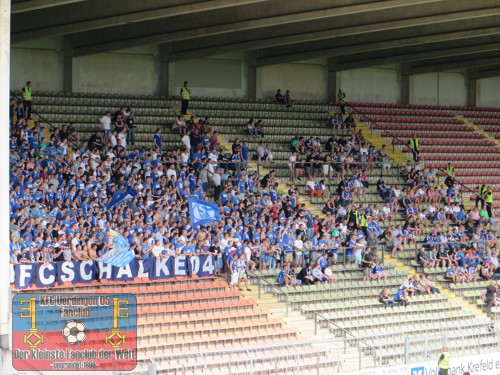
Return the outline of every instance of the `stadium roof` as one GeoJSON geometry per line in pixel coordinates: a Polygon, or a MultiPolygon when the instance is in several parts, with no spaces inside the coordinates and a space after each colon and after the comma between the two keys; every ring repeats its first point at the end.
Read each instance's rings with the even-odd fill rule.
{"type": "Polygon", "coordinates": [[[327,57],[332,70],[343,70],[402,62],[405,71],[410,74],[466,68],[478,78],[500,75],[500,2],[496,0],[313,0],[146,0],[12,0],[12,43],[56,36],[63,36],[66,55],[75,57],[151,44],[159,44],[162,56],[167,61],[176,61],[239,51],[246,51],[251,65],[259,66],[327,57]]]}

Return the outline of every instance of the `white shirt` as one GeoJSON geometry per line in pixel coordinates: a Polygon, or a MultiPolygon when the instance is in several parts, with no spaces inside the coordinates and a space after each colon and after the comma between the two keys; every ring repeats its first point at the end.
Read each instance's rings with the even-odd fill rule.
{"type": "Polygon", "coordinates": [[[306,187],[309,187],[310,190],[314,190],[316,185],[316,183],[315,182],[310,180],[310,182],[309,180],[306,184],[306,187]]]}
{"type": "Polygon", "coordinates": [[[118,134],[118,138],[121,142],[121,146],[125,148],[126,148],[127,144],[127,134],[122,132],[118,134]]]}
{"type": "Polygon", "coordinates": [[[431,205],[431,207],[430,205],[427,209],[427,213],[432,216],[437,210],[436,207],[435,207],[431,205]]]}
{"type": "Polygon", "coordinates": [[[265,153],[264,147],[260,145],[258,145],[256,149],[257,154],[261,157],[264,157],[265,153]]]}
{"type": "Polygon", "coordinates": [[[251,250],[248,246],[245,246],[244,251],[245,257],[247,262],[251,260],[252,251],[251,250]]]}
{"type": "Polygon", "coordinates": [[[105,130],[110,130],[111,128],[111,118],[108,116],[103,116],[101,119],[102,128],[105,130]]]}
{"type": "Polygon", "coordinates": [[[301,251],[303,250],[303,241],[299,239],[297,239],[296,241],[295,239],[294,245],[295,249],[301,251]]]}
{"type": "Polygon", "coordinates": [[[177,179],[177,173],[175,169],[168,169],[167,172],[167,179],[170,180],[171,180],[171,176],[175,176],[175,179],[177,179]]]}
{"type": "Polygon", "coordinates": [[[110,137],[110,139],[111,147],[115,147],[117,144],[117,140],[116,136],[112,134],[110,137]]]}
{"type": "Polygon", "coordinates": [[[182,138],[182,142],[185,146],[185,147],[189,149],[191,148],[190,137],[188,135],[184,135],[182,138]]]}
{"type": "Polygon", "coordinates": [[[161,245],[157,246],[155,245],[152,250],[152,254],[156,257],[159,257],[160,256],[162,251],[163,251],[163,246],[161,245]]]}
{"type": "Polygon", "coordinates": [[[220,186],[221,184],[221,175],[218,173],[214,173],[213,177],[213,181],[215,185],[216,186],[220,186]]]}

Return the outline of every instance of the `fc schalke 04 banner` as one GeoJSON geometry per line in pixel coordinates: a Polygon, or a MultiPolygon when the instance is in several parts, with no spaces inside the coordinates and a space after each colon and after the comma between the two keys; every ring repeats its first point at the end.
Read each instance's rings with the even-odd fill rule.
{"type": "Polygon", "coordinates": [[[131,371],[137,366],[137,308],[135,296],[130,294],[62,294],[58,293],[36,294],[27,294],[21,293],[13,297],[12,345],[13,359],[13,367],[19,371],[77,371],[81,372],[106,371],[131,371]]]}
{"type": "Polygon", "coordinates": [[[82,283],[89,283],[95,280],[109,280],[126,282],[135,278],[148,278],[152,280],[164,280],[176,277],[192,276],[203,277],[213,276],[215,271],[215,262],[213,254],[198,254],[189,257],[184,255],[173,257],[169,256],[162,258],[151,258],[143,260],[134,259],[129,263],[121,267],[118,267],[98,261],[80,261],[24,264],[12,265],[15,287],[19,290],[35,285],[40,288],[45,288],[63,284],[69,282],[73,284],[82,283]]]}

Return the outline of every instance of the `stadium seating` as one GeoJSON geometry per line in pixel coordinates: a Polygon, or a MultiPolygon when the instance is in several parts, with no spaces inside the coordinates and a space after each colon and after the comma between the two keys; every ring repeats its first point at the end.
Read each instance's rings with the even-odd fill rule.
{"type": "MultiPolygon", "coordinates": [[[[213,279],[180,279],[169,282],[135,281],[126,285],[112,283],[68,286],[43,291],[74,292],[131,293],[137,296],[138,309],[139,357],[140,361],[152,359],[160,373],[254,374],[287,373],[292,369],[302,374],[338,372],[342,361],[335,352],[314,343],[310,337],[302,337],[297,329],[288,326],[239,292],[227,291],[227,282],[213,279]]],[[[406,246],[396,260],[386,261],[387,282],[361,282],[361,272],[356,265],[344,265],[342,253],[334,270],[338,283],[289,288],[286,299],[292,310],[299,311],[309,320],[316,320],[335,337],[343,337],[347,330],[354,339],[345,337],[347,343],[357,348],[361,340],[376,349],[381,362],[390,364],[403,361],[405,336],[414,344],[410,360],[421,361],[439,351],[443,332],[447,332],[448,342],[454,353],[467,354],[498,349],[498,341],[487,329],[491,321],[463,300],[475,304],[483,284],[447,285],[438,275],[444,270],[436,269],[437,281],[454,293],[414,297],[410,306],[385,310],[376,298],[381,288],[386,286],[393,294],[415,267],[415,246],[406,246]],[[388,340],[379,342],[385,333],[388,340]]],[[[352,103],[361,113],[359,120],[370,126],[390,143],[393,134],[399,138],[394,143],[403,150],[409,137],[415,134],[421,139],[421,151],[427,166],[444,168],[449,160],[455,164],[457,177],[471,189],[487,177],[496,192],[500,192],[500,154],[495,143],[458,118],[457,113],[468,117],[473,109],[462,107],[411,106],[392,104],[352,103]]],[[[210,98],[194,98],[189,110],[198,117],[208,116],[227,143],[237,137],[249,143],[252,151],[260,140],[272,147],[275,162],[264,167],[275,169],[280,180],[280,190],[285,192],[292,183],[297,186],[303,201],[320,216],[326,199],[310,198],[305,194],[305,181],[293,181],[289,175],[290,138],[295,135],[320,137],[323,146],[332,133],[325,125],[330,108],[322,103],[303,102],[290,109],[280,107],[269,101],[210,98]],[[243,123],[251,117],[264,120],[266,137],[258,139],[245,135],[243,123]]],[[[163,138],[168,150],[180,148],[179,136],[171,133],[169,129],[178,112],[177,98],[146,96],[39,92],[35,94],[34,108],[41,117],[56,127],[74,121],[82,141],[88,140],[96,129],[103,112],[124,106],[132,107],[137,121],[136,146],[151,147],[156,127],[164,129],[163,138]]],[[[357,203],[384,204],[374,186],[382,170],[377,168],[366,173],[371,186],[357,203]]],[[[278,271],[255,271],[252,281],[275,285],[278,271]]],[[[401,166],[393,163],[393,168],[383,171],[388,185],[405,184],[399,174],[401,166]]],[[[491,112],[479,110],[473,118],[496,122],[492,108],[491,112]]],[[[404,223],[398,214],[392,222],[383,223],[383,227],[404,223]]],[[[334,193],[338,179],[326,182],[330,192],[334,193]]],[[[264,170],[262,166],[251,160],[250,168],[264,170]]],[[[345,130],[338,136],[347,137],[345,130]]],[[[275,295],[282,301],[282,294],[275,295]]]]}

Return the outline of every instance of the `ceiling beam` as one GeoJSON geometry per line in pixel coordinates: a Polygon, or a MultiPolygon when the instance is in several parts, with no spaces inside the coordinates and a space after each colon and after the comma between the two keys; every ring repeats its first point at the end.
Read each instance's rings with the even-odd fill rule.
{"type": "Polygon", "coordinates": [[[452,62],[450,59],[444,59],[424,61],[423,64],[413,65],[410,68],[410,74],[412,75],[429,73],[450,70],[454,69],[473,68],[487,67],[493,65],[498,65],[500,57],[500,52],[495,54],[486,54],[482,56],[474,55],[474,57],[468,56],[464,56],[464,59],[459,59],[455,58],[452,62]]]}
{"type": "MultiPolygon", "coordinates": [[[[95,38],[91,38],[92,42],[82,45],[81,38],[77,39],[74,49],[76,55],[84,55],[124,48],[124,38],[129,46],[156,43],[165,43],[178,41],[191,40],[188,46],[195,42],[196,38],[200,38],[200,43],[204,45],[212,41],[219,44],[216,53],[203,54],[206,56],[223,53],[229,50],[250,50],[256,48],[228,48],[223,45],[229,45],[228,39],[236,36],[239,31],[243,37],[249,38],[253,36],[262,43],[269,38],[257,37],[258,33],[266,34],[266,28],[271,28],[282,31],[284,26],[288,26],[290,31],[296,33],[301,27],[300,22],[310,22],[315,25],[320,22],[327,24],[334,24],[336,19],[346,18],[362,14],[372,14],[377,10],[386,12],[390,10],[397,19],[396,9],[401,9],[398,14],[405,15],[407,7],[418,4],[422,4],[422,1],[412,0],[390,0],[388,1],[379,1],[359,5],[337,6],[329,5],[328,8],[308,11],[298,11],[294,13],[270,16],[265,13],[259,14],[255,13],[253,18],[234,22],[220,22],[214,25],[198,28],[180,29],[166,33],[160,31],[144,30],[144,35],[130,35],[126,38],[120,37],[121,33],[113,33],[111,37],[114,40],[95,43],[95,38]],[[219,39],[213,38],[220,35],[219,39]]],[[[194,45],[191,56],[199,56],[195,50],[206,50],[194,45]]],[[[442,1],[431,0],[424,2],[428,5],[432,3],[442,3],[442,1]]],[[[291,36],[287,35],[280,41],[289,41],[291,36]]],[[[104,40],[107,38],[100,35],[99,40],[104,40]]],[[[331,30],[327,33],[331,37],[331,30]]],[[[338,2],[331,2],[332,5],[338,2]]]]}
{"type": "MultiPolygon", "coordinates": [[[[261,66],[277,64],[293,61],[298,61],[321,57],[333,57],[357,53],[372,51],[376,51],[398,47],[407,47],[420,46],[426,44],[444,42],[467,42],[469,40],[485,39],[495,37],[500,34],[500,26],[476,30],[470,29],[453,32],[444,32],[426,35],[415,28],[411,30],[413,35],[417,32],[418,36],[405,38],[400,30],[394,33],[390,32],[383,33],[380,37],[375,35],[375,33],[371,33],[362,38],[358,36],[340,38],[336,38],[328,43],[324,43],[323,48],[315,45],[312,49],[296,52],[291,49],[292,46],[287,46],[288,53],[284,53],[281,55],[265,56],[259,55],[256,60],[257,66],[261,66]],[[387,38],[378,42],[377,38],[387,38]],[[334,46],[329,48],[330,44],[334,46]]],[[[277,48],[277,54],[284,49],[277,48]]],[[[465,22],[460,22],[460,26],[465,26],[465,22]]],[[[476,24],[476,20],[472,20],[471,23],[476,24]]]]}
{"type": "MultiPolygon", "coordinates": [[[[207,56],[220,54],[226,51],[242,50],[245,51],[289,45],[297,51],[301,51],[298,42],[306,44],[318,40],[339,40],[346,37],[353,36],[361,37],[372,33],[381,32],[393,31],[397,33],[398,30],[410,29],[431,24],[435,28],[455,21],[462,22],[469,20],[477,25],[478,19],[495,15],[500,15],[500,6],[492,9],[473,10],[469,11],[436,15],[426,15],[409,19],[402,19],[397,14],[394,20],[378,23],[373,21],[367,24],[356,24],[356,18],[351,21],[352,26],[335,28],[335,20],[330,20],[330,28],[321,31],[301,33],[296,31],[301,27],[294,27],[295,34],[291,34],[278,36],[272,36],[265,38],[261,38],[256,35],[252,38],[253,34],[248,34],[251,40],[245,41],[236,41],[232,43],[219,41],[219,45],[214,46],[210,46],[210,43],[217,43],[212,37],[212,42],[207,37],[205,43],[201,42],[207,47],[199,47],[193,43],[186,44],[190,50],[180,51],[174,46],[171,56],[173,61],[193,58],[197,56],[207,56]]],[[[296,61],[309,57],[304,57],[297,59],[287,59],[287,61],[296,61]]]]}
{"type": "Polygon", "coordinates": [[[15,2],[13,0],[11,7],[11,13],[13,14],[29,12],[47,8],[49,8],[66,5],[83,1],[86,0],[27,0],[29,1],[15,2]]]}
{"type": "Polygon", "coordinates": [[[490,41],[492,43],[478,44],[473,42],[467,45],[466,44],[453,48],[447,48],[446,43],[440,43],[433,45],[423,46],[426,48],[418,48],[408,49],[404,48],[378,52],[373,52],[361,54],[346,55],[341,57],[337,65],[338,71],[382,65],[397,62],[403,63],[426,60],[443,57],[456,59],[459,56],[497,52],[500,51],[500,46],[499,42],[490,41]]]}
{"type": "Polygon", "coordinates": [[[142,11],[138,11],[122,14],[115,14],[108,17],[97,18],[44,27],[17,32],[12,33],[12,43],[32,39],[36,30],[36,38],[75,33],[91,30],[116,27],[122,25],[129,25],[132,23],[143,22],[166,18],[224,8],[235,7],[263,2],[268,0],[209,0],[162,8],[142,11]]]}
{"type": "Polygon", "coordinates": [[[499,77],[500,75],[500,65],[496,65],[498,66],[491,66],[489,69],[476,71],[473,75],[475,79],[482,79],[494,77],[499,77]]]}

